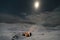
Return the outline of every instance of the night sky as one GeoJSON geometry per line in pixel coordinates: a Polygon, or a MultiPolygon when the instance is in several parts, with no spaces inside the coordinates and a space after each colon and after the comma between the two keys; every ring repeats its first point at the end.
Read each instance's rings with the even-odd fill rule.
{"type": "MultiPolygon", "coordinates": [[[[30,14],[28,13],[32,14],[30,13],[32,9],[31,9],[33,2],[33,0],[0,0],[0,12],[2,13],[6,13],[16,15],[20,15],[21,17],[22,13],[25,13],[30,14]]],[[[46,11],[51,11],[55,9],[56,7],[60,6],[60,1],[58,0],[41,0],[42,4],[40,11],[43,11],[41,12],[46,11]]]]}
{"type": "Polygon", "coordinates": [[[27,18],[25,17],[33,14],[39,14],[44,13],[44,15],[47,11],[47,13],[50,12],[54,11],[56,8],[60,7],[60,1],[58,0],[42,0],[38,1],[41,2],[41,6],[40,6],[39,10],[34,11],[36,10],[34,9],[33,5],[35,1],[33,0],[0,0],[0,22],[6,22],[4,20],[8,21],[9,22],[10,21],[11,23],[14,19],[15,20],[14,23],[17,19],[17,21],[22,20],[26,20],[31,21],[27,18]],[[37,12],[36,13],[36,11],[37,11],[37,12]],[[14,17],[11,17],[12,16],[14,17]],[[12,19],[12,20],[11,21],[11,19],[12,19]]]}
{"type": "MultiPolygon", "coordinates": [[[[33,5],[35,1],[36,0],[0,0],[0,22],[6,22],[10,23],[8,22],[13,22],[13,21],[18,23],[20,20],[26,21],[27,19],[30,23],[32,21],[28,18],[26,17],[29,16],[37,14],[40,14],[45,13],[43,14],[48,13],[47,15],[49,15],[49,13],[54,11],[56,9],[60,7],[60,1],[58,0],[42,0],[38,1],[41,3],[41,6],[38,7],[41,7],[37,10],[34,9],[33,5]],[[6,21],[4,21],[4,20],[5,20],[6,21]]],[[[47,18],[49,18],[48,16],[47,18]]],[[[59,11],[59,10],[58,9],[58,11],[59,11]]],[[[44,17],[44,16],[43,15],[43,17],[44,17]]],[[[46,20],[47,20],[47,19],[46,18],[46,20]]]]}

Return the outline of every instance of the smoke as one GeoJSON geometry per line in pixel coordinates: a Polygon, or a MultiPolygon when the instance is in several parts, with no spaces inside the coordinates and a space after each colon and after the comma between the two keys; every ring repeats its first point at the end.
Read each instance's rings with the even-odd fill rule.
{"type": "Polygon", "coordinates": [[[35,32],[33,31],[37,30],[38,26],[36,25],[32,25],[29,30],[29,32],[35,32]]]}

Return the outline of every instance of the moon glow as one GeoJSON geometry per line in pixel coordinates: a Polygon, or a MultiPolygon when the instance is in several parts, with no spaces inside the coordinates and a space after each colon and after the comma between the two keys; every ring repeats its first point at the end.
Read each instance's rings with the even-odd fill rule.
{"type": "Polygon", "coordinates": [[[39,6],[39,1],[36,1],[34,4],[35,9],[37,9],[39,6]]]}

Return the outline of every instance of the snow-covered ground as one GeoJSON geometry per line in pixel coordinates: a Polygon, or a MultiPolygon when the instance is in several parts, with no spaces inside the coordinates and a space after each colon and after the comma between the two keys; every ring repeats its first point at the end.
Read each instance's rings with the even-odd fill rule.
{"type": "Polygon", "coordinates": [[[60,40],[60,30],[54,30],[56,31],[52,30],[49,30],[49,31],[44,27],[41,25],[37,25],[25,24],[18,23],[16,24],[12,24],[0,23],[0,40],[11,40],[12,36],[19,33],[19,37],[21,37],[17,40],[60,40]],[[35,31],[32,31],[32,36],[28,38],[24,37],[21,35],[22,33],[23,32],[27,31],[32,27],[35,26],[37,28],[33,30],[35,31]],[[43,36],[43,34],[44,34],[44,35],[43,36]],[[22,31],[22,32],[21,32],[21,31],[22,31]]]}

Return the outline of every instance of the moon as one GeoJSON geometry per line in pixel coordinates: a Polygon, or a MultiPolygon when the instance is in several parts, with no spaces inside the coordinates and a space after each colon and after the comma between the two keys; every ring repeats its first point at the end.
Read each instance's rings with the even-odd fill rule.
{"type": "Polygon", "coordinates": [[[36,1],[34,4],[35,9],[38,9],[39,5],[39,1],[36,1]]]}

